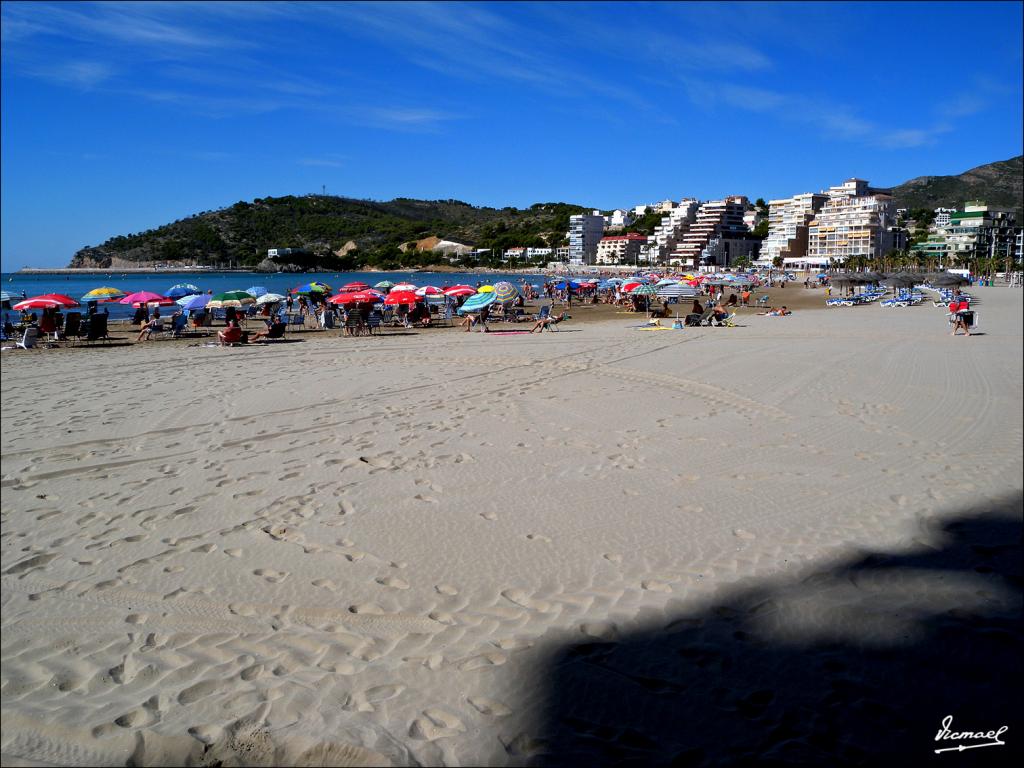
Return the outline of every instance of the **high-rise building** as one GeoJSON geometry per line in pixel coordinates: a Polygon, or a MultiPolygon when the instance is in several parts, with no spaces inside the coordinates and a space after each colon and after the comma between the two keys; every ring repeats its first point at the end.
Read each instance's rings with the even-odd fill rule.
{"type": "Polygon", "coordinates": [[[841,264],[853,257],[877,259],[891,249],[893,240],[892,228],[896,222],[894,201],[890,195],[871,189],[866,181],[859,179],[849,179],[841,185],[832,187],[825,193],[829,198],[808,225],[808,243],[805,261],[810,265],[826,266],[832,263],[841,264]]]}
{"type": "Polygon", "coordinates": [[[665,255],[673,250],[680,237],[696,219],[696,215],[699,205],[698,201],[693,198],[683,198],[677,207],[672,209],[667,216],[662,217],[661,222],[655,226],[653,234],[648,237],[648,245],[644,261],[651,263],[659,263],[664,259],[665,255]]]}
{"type": "Polygon", "coordinates": [[[790,198],[769,201],[769,233],[762,246],[760,257],[760,261],[770,265],[777,257],[797,259],[807,256],[807,246],[808,225],[829,198],[825,193],[803,193],[790,198]]]}
{"type": "Polygon", "coordinates": [[[706,202],[699,207],[695,220],[682,235],[671,256],[671,260],[685,266],[698,266],[702,264],[724,266],[720,260],[724,258],[727,264],[729,255],[727,250],[707,254],[703,253],[716,237],[723,240],[736,239],[744,239],[750,233],[743,221],[744,214],[748,205],[748,199],[744,196],[734,196],[719,200],[706,202]]]}
{"type": "Polygon", "coordinates": [[[598,245],[603,235],[604,219],[602,215],[593,215],[580,214],[570,216],[568,237],[569,241],[569,263],[574,265],[593,264],[595,259],[598,245]]]}

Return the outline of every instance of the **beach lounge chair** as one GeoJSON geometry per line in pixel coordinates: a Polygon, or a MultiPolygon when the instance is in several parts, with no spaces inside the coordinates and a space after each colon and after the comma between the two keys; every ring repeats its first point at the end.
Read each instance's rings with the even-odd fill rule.
{"type": "Polygon", "coordinates": [[[188,323],[188,317],[183,313],[173,318],[169,331],[172,338],[180,338],[182,334],[187,331],[188,323]]]}
{"type": "Polygon", "coordinates": [[[39,331],[38,327],[33,325],[25,328],[21,341],[15,341],[15,348],[28,349],[35,347],[39,337],[39,331]]]}
{"type": "Polygon", "coordinates": [[[81,330],[81,312],[68,312],[62,334],[65,341],[78,340],[81,330]]]}
{"type": "Polygon", "coordinates": [[[737,327],[734,321],[736,316],[735,312],[729,314],[723,319],[719,321],[712,323],[717,327],[737,327]]]}
{"type": "Polygon", "coordinates": [[[550,316],[551,304],[542,306],[538,314],[533,316],[533,320],[536,321],[546,319],[550,316]]]}
{"type": "Polygon", "coordinates": [[[757,298],[755,304],[760,307],[764,307],[768,305],[770,297],[767,293],[757,298]]]}
{"type": "Polygon", "coordinates": [[[383,314],[378,311],[372,311],[365,324],[365,332],[369,335],[374,335],[378,334],[380,329],[383,324],[383,314]]]}
{"type": "Polygon", "coordinates": [[[86,334],[86,341],[91,342],[102,339],[105,340],[109,338],[108,333],[108,315],[104,314],[96,314],[90,318],[86,334]]]}
{"type": "Polygon", "coordinates": [[[358,311],[349,311],[345,324],[344,335],[353,336],[362,335],[364,328],[361,316],[358,311]]]}

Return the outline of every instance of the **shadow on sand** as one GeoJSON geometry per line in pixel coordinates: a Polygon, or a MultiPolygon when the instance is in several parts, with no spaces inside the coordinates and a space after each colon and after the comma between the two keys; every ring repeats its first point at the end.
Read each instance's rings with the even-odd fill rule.
{"type": "Polygon", "coordinates": [[[542,673],[547,690],[539,743],[527,762],[538,765],[693,765],[999,765],[1019,762],[1024,741],[1024,720],[1021,716],[1021,493],[991,508],[968,510],[920,532],[909,554],[872,553],[748,587],[739,586],[694,613],[669,617],[648,631],[560,648],[542,673]],[[937,754],[936,749],[984,743],[986,739],[935,740],[944,717],[953,715],[953,731],[990,731],[1005,725],[1004,745],[937,754]]]}

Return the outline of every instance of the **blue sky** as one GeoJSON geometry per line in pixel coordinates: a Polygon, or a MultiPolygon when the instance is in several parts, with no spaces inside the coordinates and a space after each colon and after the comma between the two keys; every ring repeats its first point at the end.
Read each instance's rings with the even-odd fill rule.
{"type": "Polygon", "coordinates": [[[1022,153],[1022,3],[485,3],[2,3],[2,268],[65,265],[76,249],[245,199],[320,191],[361,198],[453,198],[496,207],[558,200],[609,209],[683,195],[709,199],[733,193],[769,198],[816,190],[855,175],[886,186],[920,175],[954,173],[1022,153]]]}

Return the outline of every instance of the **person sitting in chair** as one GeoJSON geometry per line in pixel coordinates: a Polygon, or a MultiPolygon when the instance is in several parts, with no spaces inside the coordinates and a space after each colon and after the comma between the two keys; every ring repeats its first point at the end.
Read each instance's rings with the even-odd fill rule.
{"type": "Polygon", "coordinates": [[[148,340],[154,331],[162,331],[163,327],[163,322],[160,315],[159,309],[155,308],[151,319],[143,325],[137,337],[136,341],[148,340]]]}
{"type": "Polygon", "coordinates": [[[239,323],[237,317],[232,317],[228,322],[227,328],[223,331],[218,331],[218,337],[221,346],[231,346],[232,344],[244,341],[242,331],[239,323]]]}
{"type": "Polygon", "coordinates": [[[261,332],[256,332],[249,337],[249,342],[254,342],[260,339],[269,339],[282,338],[287,325],[274,318],[266,318],[264,321],[266,325],[266,330],[261,332]]]}
{"type": "Polygon", "coordinates": [[[728,318],[729,314],[728,310],[719,302],[717,302],[714,307],[712,317],[715,324],[720,325],[728,318]]]}
{"type": "Polygon", "coordinates": [[[567,311],[563,311],[560,315],[550,316],[544,317],[536,321],[535,325],[530,331],[531,335],[535,331],[543,332],[544,329],[557,324],[569,317],[567,311]]]}

